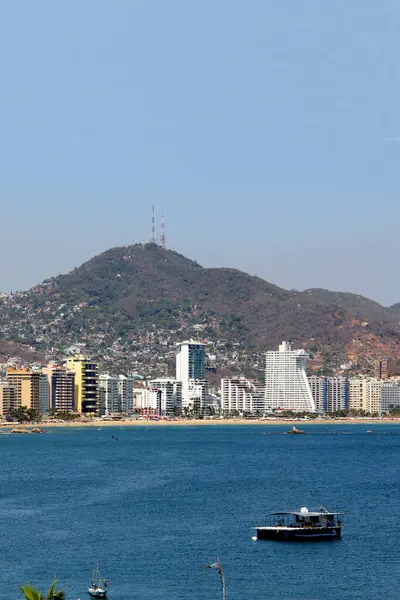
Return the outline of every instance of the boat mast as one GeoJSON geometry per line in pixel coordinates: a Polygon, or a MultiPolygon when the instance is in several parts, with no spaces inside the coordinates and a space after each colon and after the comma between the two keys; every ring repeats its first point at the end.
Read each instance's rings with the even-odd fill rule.
{"type": "Polygon", "coordinates": [[[100,576],[100,574],[98,564],[97,564],[95,569],[92,571],[92,575],[91,579],[92,581],[92,585],[94,585],[95,586],[99,584],[100,576]]]}

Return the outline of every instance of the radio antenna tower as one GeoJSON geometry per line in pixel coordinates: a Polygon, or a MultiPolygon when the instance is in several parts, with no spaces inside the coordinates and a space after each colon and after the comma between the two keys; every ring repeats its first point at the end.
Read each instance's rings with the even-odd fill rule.
{"type": "Polygon", "coordinates": [[[164,216],[162,212],[161,219],[161,225],[160,242],[160,246],[165,249],[166,247],[165,228],[164,216]]]}
{"type": "Polygon", "coordinates": [[[151,241],[154,245],[156,243],[155,234],[155,213],[154,204],[152,207],[152,230],[151,241]]]}

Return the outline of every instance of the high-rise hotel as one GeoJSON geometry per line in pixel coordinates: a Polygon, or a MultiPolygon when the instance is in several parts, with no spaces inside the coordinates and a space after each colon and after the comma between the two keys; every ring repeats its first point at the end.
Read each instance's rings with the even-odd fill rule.
{"type": "Polygon", "coordinates": [[[306,372],[306,366],[308,355],[303,349],[299,350],[292,350],[291,345],[287,342],[283,341],[280,345],[278,351],[269,351],[265,353],[265,388],[264,395],[266,408],[311,412],[315,411],[315,406],[308,378],[306,372]]]}
{"type": "Polygon", "coordinates": [[[17,408],[16,401],[16,390],[15,386],[11,385],[6,381],[0,381],[0,415],[5,416],[10,415],[13,409],[17,408]]]}
{"type": "Polygon", "coordinates": [[[117,376],[113,376],[104,373],[99,375],[99,410],[101,415],[107,415],[119,413],[126,413],[131,414],[133,411],[133,377],[127,377],[121,374],[117,376]]]}
{"type": "Polygon", "coordinates": [[[15,388],[15,408],[23,406],[27,408],[33,409],[41,413],[47,412],[49,408],[49,391],[47,378],[43,373],[37,372],[33,372],[29,369],[25,368],[18,369],[8,368],[7,373],[7,380],[9,384],[15,388]]]}
{"type": "Polygon", "coordinates": [[[176,345],[176,379],[180,381],[185,381],[190,379],[197,380],[204,380],[205,364],[205,344],[191,340],[189,341],[184,341],[176,345]]]}
{"type": "Polygon", "coordinates": [[[49,389],[50,403],[50,409],[58,411],[75,411],[75,373],[72,371],[68,371],[65,367],[49,363],[51,364],[41,370],[47,376],[49,389]]]}
{"type": "Polygon", "coordinates": [[[204,343],[189,340],[177,344],[176,349],[176,380],[182,382],[182,408],[193,408],[201,410],[205,407],[208,389],[207,382],[204,378],[205,370],[205,347],[204,343]]]}
{"type": "Polygon", "coordinates": [[[74,382],[75,388],[75,409],[82,414],[94,414],[98,413],[99,403],[98,376],[98,369],[97,364],[89,360],[83,355],[77,355],[67,359],[66,369],[76,374],[74,382]]]}
{"type": "Polygon", "coordinates": [[[265,413],[265,408],[264,387],[256,380],[249,380],[243,377],[236,378],[223,378],[221,381],[221,408],[224,413],[231,413],[234,411],[241,413],[265,413]]]}
{"type": "Polygon", "coordinates": [[[335,412],[341,410],[346,410],[349,408],[350,386],[348,377],[338,376],[331,377],[323,376],[313,375],[308,378],[315,405],[316,410],[322,412],[335,412]]]}

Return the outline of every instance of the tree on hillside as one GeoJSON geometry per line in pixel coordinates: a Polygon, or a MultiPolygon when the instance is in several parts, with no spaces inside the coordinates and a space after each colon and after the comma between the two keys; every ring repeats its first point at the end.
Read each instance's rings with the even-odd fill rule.
{"type": "Polygon", "coordinates": [[[57,581],[55,578],[52,584],[48,591],[46,596],[40,593],[38,589],[28,584],[19,588],[24,595],[24,600],[65,600],[65,593],[61,590],[56,590],[57,581]]]}

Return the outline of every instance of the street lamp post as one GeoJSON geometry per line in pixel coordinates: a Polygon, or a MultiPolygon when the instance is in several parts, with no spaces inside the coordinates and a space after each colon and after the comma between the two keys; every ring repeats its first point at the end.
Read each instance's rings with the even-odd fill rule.
{"type": "Polygon", "coordinates": [[[203,566],[200,568],[206,568],[217,569],[219,573],[221,579],[222,591],[222,600],[226,600],[226,589],[225,578],[222,566],[218,556],[216,556],[217,562],[209,565],[203,566]]]}

